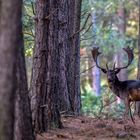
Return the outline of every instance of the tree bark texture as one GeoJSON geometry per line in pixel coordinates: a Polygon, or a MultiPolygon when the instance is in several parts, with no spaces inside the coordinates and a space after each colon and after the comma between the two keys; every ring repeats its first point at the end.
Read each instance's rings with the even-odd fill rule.
{"type": "Polygon", "coordinates": [[[68,45],[69,43],[69,45],[66,52],[67,59],[66,57],[67,65],[66,63],[67,69],[67,74],[68,90],[70,99],[71,111],[75,114],[79,115],[81,106],[80,89],[80,53],[80,36],[79,38],[80,23],[81,5],[81,0],[73,1],[75,0],[70,0],[68,4],[69,4],[69,21],[68,26],[70,37],[68,45]]]}
{"type": "Polygon", "coordinates": [[[36,18],[35,22],[36,32],[35,46],[34,50],[33,67],[31,85],[30,93],[31,99],[31,103],[32,109],[33,119],[35,126],[36,131],[40,131],[43,132],[53,127],[62,127],[62,125],[60,119],[60,115],[58,110],[58,106],[59,82],[59,71],[58,42],[58,5],[59,5],[58,1],[43,1],[37,0],[36,3],[36,18]]]}
{"type": "Polygon", "coordinates": [[[47,30],[49,30],[49,18],[47,19],[44,18],[48,16],[49,16],[49,3],[48,3],[45,1],[41,1],[37,0],[35,6],[36,13],[35,28],[35,44],[33,60],[32,78],[31,81],[31,93],[30,91],[31,98],[31,102],[32,116],[36,131],[46,131],[47,129],[46,119],[44,118],[47,118],[47,114],[45,115],[44,110],[43,106],[42,108],[41,106],[46,104],[45,100],[47,95],[46,91],[47,87],[47,79],[46,81],[47,75],[47,71],[48,47],[48,34],[47,30]]]}
{"type": "MultiPolygon", "coordinates": [[[[35,121],[37,123],[41,122],[41,125],[44,125],[42,124],[43,122],[45,126],[46,125],[44,122],[44,112],[43,114],[44,109],[40,107],[41,105],[39,104],[45,104],[44,99],[43,99],[46,95],[46,89],[47,83],[46,81],[47,65],[48,48],[47,47],[48,35],[47,31],[49,26],[49,20],[45,19],[49,14],[48,10],[49,6],[46,1],[38,1],[40,0],[36,1],[35,10],[36,10],[35,29],[35,44],[33,58],[33,65],[32,72],[31,85],[30,92],[32,117],[33,121],[33,125],[35,125],[35,121]],[[40,115],[40,118],[38,117],[37,119],[37,115],[40,115]],[[38,119],[40,119],[41,118],[41,120],[38,119]]],[[[35,126],[41,129],[44,129],[44,126],[35,126]]]]}
{"type": "Polygon", "coordinates": [[[0,57],[1,55],[0,64],[0,77],[1,75],[0,82],[0,140],[13,140],[14,118],[14,101],[16,89],[16,63],[17,53],[18,39],[18,35],[19,23],[21,19],[21,14],[20,16],[21,11],[21,7],[22,1],[20,0],[11,0],[13,1],[5,0],[1,0],[0,3],[0,57]]]}
{"type": "Polygon", "coordinates": [[[71,108],[69,99],[69,95],[67,81],[67,77],[66,60],[67,56],[66,53],[68,46],[69,35],[68,28],[69,16],[68,18],[69,8],[68,1],[66,0],[60,0],[59,6],[58,17],[59,24],[58,31],[58,43],[59,59],[59,67],[60,72],[59,79],[59,91],[60,89],[59,96],[59,107],[60,111],[69,111],[71,108]]]}
{"type": "Polygon", "coordinates": [[[78,113],[80,112],[81,103],[80,96],[80,82],[79,78],[80,64],[80,54],[79,33],[75,33],[80,29],[80,17],[81,1],[74,2],[73,0],[68,1],[66,0],[51,0],[47,2],[46,1],[42,1],[36,0],[36,16],[35,20],[36,32],[36,43],[34,51],[33,66],[31,85],[30,93],[31,99],[32,110],[34,123],[35,123],[35,127],[37,131],[46,131],[53,127],[57,127],[61,128],[62,124],[60,120],[60,115],[59,111],[70,111],[78,113]]]}
{"type": "MultiPolygon", "coordinates": [[[[24,49],[23,37],[22,28],[22,22],[20,19],[19,24],[20,26],[18,32],[18,54],[16,67],[17,85],[16,97],[15,104],[15,117],[14,134],[14,140],[34,140],[35,138],[33,132],[32,121],[31,117],[30,100],[29,102],[28,87],[27,83],[26,68],[25,62],[24,49]]],[[[20,11],[20,15],[22,16],[22,14],[20,11]]],[[[22,7],[21,8],[22,10],[22,7]]]]}
{"type": "Polygon", "coordinates": [[[48,39],[48,48],[49,54],[48,52],[48,57],[47,64],[48,62],[47,77],[47,96],[46,101],[48,106],[45,109],[47,110],[48,116],[47,120],[49,123],[48,122],[48,127],[49,129],[53,127],[61,128],[62,126],[62,124],[60,120],[60,114],[58,108],[59,110],[58,103],[58,97],[60,94],[59,84],[60,70],[59,61],[60,63],[59,52],[59,47],[62,47],[60,46],[59,45],[58,36],[59,28],[59,24],[61,24],[58,19],[58,14],[60,1],[58,0],[51,0],[50,3],[50,13],[51,15],[53,11],[54,13],[54,14],[50,16],[49,32],[48,39]]]}

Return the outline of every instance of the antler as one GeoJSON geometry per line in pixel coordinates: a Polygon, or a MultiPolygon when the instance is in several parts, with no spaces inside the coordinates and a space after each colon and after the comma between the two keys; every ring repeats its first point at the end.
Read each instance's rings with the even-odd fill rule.
{"type": "Polygon", "coordinates": [[[93,47],[92,54],[93,58],[96,64],[96,66],[104,72],[106,72],[106,69],[103,68],[99,66],[99,65],[97,61],[98,56],[102,53],[98,51],[99,49],[99,47],[95,47],[94,49],[93,47]]]}
{"type": "Polygon", "coordinates": [[[127,48],[123,48],[123,50],[127,53],[128,57],[128,64],[126,66],[118,68],[115,68],[115,70],[118,69],[116,70],[120,69],[118,70],[126,68],[132,63],[134,56],[133,51],[134,50],[128,47],[127,48]]]}

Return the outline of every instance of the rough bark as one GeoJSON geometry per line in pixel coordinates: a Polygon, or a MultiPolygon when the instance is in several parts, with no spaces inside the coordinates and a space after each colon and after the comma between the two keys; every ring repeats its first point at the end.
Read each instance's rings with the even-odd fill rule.
{"type": "Polygon", "coordinates": [[[48,106],[47,106],[46,110],[48,114],[48,116],[47,121],[49,122],[47,126],[48,126],[49,129],[53,127],[61,128],[62,126],[60,119],[60,116],[58,108],[58,96],[60,95],[59,84],[59,76],[60,72],[59,65],[58,66],[60,58],[59,57],[59,47],[60,47],[58,43],[58,33],[59,23],[60,25],[58,18],[58,10],[60,2],[61,1],[56,0],[52,0],[51,2],[50,0],[50,13],[54,12],[52,11],[57,11],[52,15],[50,17],[49,31],[48,42],[49,43],[48,48],[49,53],[48,56],[48,62],[47,79],[48,83],[47,84],[47,99],[46,97],[47,103],[48,106]]]}
{"type": "Polygon", "coordinates": [[[58,31],[59,29],[58,34],[58,43],[59,47],[58,45],[59,53],[59,65],[60,69],[59,67],[60,72],[59,79],[59,87],[60,91],[59,98],[59,107],[60,111],[66,111],[66,112],[70,110],[70,105],[68,89],[67,81],[66,70],[67,72],[66,65],[66,50],[68,46],[68,17],[69,19],[68,14],[68,1],[66,0],[62,0],[64,1],[60,1],[59,6],[58,16],[59,24],[58,31]]]}
{"type": "MultiPolygon", "coordinates": [[[[74,77],[73,81],[74,85],[74,89],[73,98],[74,96],[73,106],[74,112],[78,114],[80,113],[81,105],[81,100],[80,85],[80,76],[79,78],[80,72],[80,33],[78,33],[74,36],[73,41],[73,49],[74,53],[73,51],[74,65],[74,77]]],[[[75,10],[73,11],[75,11],[74,16],[74,33],[80,30],[81,9],[81,4],[82,0],[78,0],[76,1],[75,2],[75,8],[74,6],[75,10]]]]}
{"type": "MultiPolygon", "coordinates": [[[[40,108],[41,105],[45,104],[43,99],[46,93],[46,82],[47,64],[47,53],[48,55],[47,46],[48,34],[47,32],[49,24],[49,19],[45,19],[49,14],[48,10],[49,6],[45,1],[41,1],[37,0],[35,10],[36,10],[35,25],[35,35],[36,33],[35,40],[35,44],[33,58],[33,64],[31,81],[30,90],[31,105],[32,117],[33,121],[33,125],[35,125],[35,121],[37,121],[36,123],[40,121],[43,123],[44,119],[42,115],[43,115],[43,108],[40,108]],[[37,113],[40,114],[40,118],[36,118],[37,113]],[[41,120],[38,119],[42,118],[41,119],[41,120]]],[[[37,126],[35,127],[41,128],[44,126],[37,126]]]]}
{"type": "MultiPolygon", "coordinates": [[[[20,19],[19,24],[20,26],[18,32],[18,54],[16,67],[17,85],[16,97],[15,110],[15,117],[14,134],[14,140],[34,140],[35,138],[33,132],[32,121],[31,116],[30,103],[28,93],[28,87],[27,83],[26,68],[25,64],[24,47],[23,39],[22,28],[22,22],[20,19]]],[[[21,10],[20,12],[20,16],[22,16],[21,10]]],[[[22,7],[21,8],[22,10],[22,7]]]]}
{"type": "Polygon", "coordinates": [[[62,128],[62,124],[60,120],[60,116],[59,109],[62,111],[70,111],[78,113],[80,112],[81,103],[80,96],[80,78],[79,80],[80,62],[79,33],[75,34],[80,28],[80,20],[81,0],[74,2],[74,0],[67,1],[65,0],[61,1],[61,0],[42,1],[36,0],[36,15],[35,19],[36,23],[35,22],[36,28],[36,40],[34,52],[32,77],[30,93],[33,114],[33,118],[35,125],[36,131],[46,131],[54,127],[62,128]]]}
{"type": "Polygon", "coordinates": [[[0,51],[0,57],[1,55],[0,64],[0,77],[1,75],[0,82],[0,130],[0,140],[13,140],[14,117],[14,101],[16,89],[16,74],[15,76],[16,70],[16,59],[17,55],[18,35],[19,23],[21,19],[20,13],[21,11],[21,0],[11,0],[13,1],[5,0],[1,0],[0,3],[0,51]]]}
{"type": "Polygon", "coordinates": [[[80,23],[81,5],[81,0],[73,1],[75,0],[70,0],[68,4],[69,4],[69,21],[68,25],[70,37],[69,41],[69,45],[67,49],[67,61],[67,74],[68,90],[70,99],[71,109],[72,112],[78,115],[80,112],[81,105],[80,90],[80,79],[79,75],[80,71],[80,45],[79,32],[78,32],[80,29],[80,23]]]}
{"type": "Polygon", "coordinates": [[[60,120],[60,116],[58,108],[59,82],[59,67],[58,46],[58,8],[59,2],[55,0],[49,1],[43,1],[37,0],[36,3],[36,9],[35,26],[36,30],[35,33],[36,33],[34,53],[33,64],[32,79],[30,92],[32,109],[33,119],[35,126],[36,131],[40,131],[42,132],[46,131],[51,128],[56,127],[62,127],[61,121],[60,120]]]}

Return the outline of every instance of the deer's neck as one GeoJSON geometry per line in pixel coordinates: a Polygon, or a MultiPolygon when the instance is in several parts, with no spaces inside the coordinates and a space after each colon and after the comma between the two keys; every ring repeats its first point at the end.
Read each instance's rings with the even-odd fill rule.
{"type": "Polygon", "coordinates": [[[115,82],[108,82],[109,84],[109,86],[112,91],[116,96],[120,97],[120,93],[121,85],[121,80],[120,82],[117,76],[114,81],[115,82]]]}

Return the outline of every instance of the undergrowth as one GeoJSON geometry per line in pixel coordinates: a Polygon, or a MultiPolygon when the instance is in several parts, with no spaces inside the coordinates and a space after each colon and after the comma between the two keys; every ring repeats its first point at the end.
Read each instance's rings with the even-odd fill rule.
{"type": "Polygon", "coordinates": [[[99,118],[115,118],[122,117],[124,113],[125,109],[125,107],[123,101],[122,101],[118,98],[108,89],[104,88],[103,90],[102,88],[102,94],[99,96],[95,96],[94,92],[91,90],[89,90],[82,92],[81,100],[82,98],[82,112],[84,115],[88,115],[99,118]]]}

